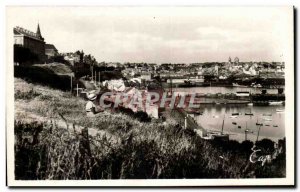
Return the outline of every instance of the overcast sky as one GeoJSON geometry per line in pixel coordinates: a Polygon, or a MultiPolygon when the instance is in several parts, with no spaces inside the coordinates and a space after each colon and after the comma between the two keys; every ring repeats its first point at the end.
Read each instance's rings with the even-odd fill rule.
{"type": "Polygon", "coordinates": [[[155,7],[144,8],[136,7],[127,8],[123,7],[47,7],[9,7],[7,11],[7,25],[12,34],[12,26],[19,26],[36,32],[37,23],[40,22],[41,33],[47,43],[54,44],[60,52],[72,52],[78,50],[94,55],[98,62],[104,61],[109,62],[147,62],[162,63],[166,62],[179,63],[186,63],[216,61],[227,61],[230,55],[232,59],[237,56],[242,61],[284,61],[285,52],[290,45],[287,40],[292,37],[292,8],[283,7],[264,8],[218,7],[155,7]]]}

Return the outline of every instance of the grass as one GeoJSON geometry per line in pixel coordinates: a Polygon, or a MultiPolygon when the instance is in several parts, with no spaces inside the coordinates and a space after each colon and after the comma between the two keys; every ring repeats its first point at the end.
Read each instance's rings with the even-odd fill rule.
{"type": "MultiPolygon", "coordinates": [[[[192,131],[183,129],[170,121],[163,123],[157,121],[143,122],[133,117],[123,113],[111,113],[107,110],[94,119],[87,118],[84,109],[86,101],[80,98],[74,97],[68,92],[61,91],[44,86],[32,84],[15,77],[15,106],[16,162],[16,179],[121,179],[192,178],[226,178],[285,177],[285,154],[279,155],[277,159],[262,167],[260,163],[253,164],[249,162],[249,157],[253,143],[239,143],[235,141],[223,142],[214,142],[201,139],[192,131]],[[67,121],[76,125],[81,131],[74,131],[62,127],[60,113],[67,121]],[[87,136],[85,127],[92,128],[97,131],[92,135],[87,136]]],[[[267,149],[271,151],[275,149],[267,149]]]]}

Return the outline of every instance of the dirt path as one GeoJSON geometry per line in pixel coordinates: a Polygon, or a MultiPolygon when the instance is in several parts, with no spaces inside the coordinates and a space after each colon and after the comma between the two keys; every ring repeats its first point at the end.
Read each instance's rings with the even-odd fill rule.
{"type": "MultiPolygon", "coordinates": [[[[25,111],[17,107],[15,109],[15,118],[16,120],[20,120],[23,122],[29,123],[34,122],[43,122],[47,124],[48,125],[54,124],[56,127],[65,129],[69,131],[71,133],[81,133],[84,128],[85,127],[68,122],[68,120],[62,118],[51,118],[43,117],[31,112],[25,111]]],[[[114,135],[111,134],[104,130],[100,130],[96,128],[88,128],[88,132],[91,137],[99,136],[101,137],[105,135],[106,136],[110,138],[113,143],[117,143],[120,142],[120,139],[114,135]]]]}

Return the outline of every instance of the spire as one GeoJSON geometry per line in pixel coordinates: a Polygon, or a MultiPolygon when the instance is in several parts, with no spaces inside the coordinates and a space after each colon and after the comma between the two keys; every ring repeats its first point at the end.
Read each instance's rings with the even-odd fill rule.
{"type": "Polygon", "coordinates": [[[39,23],[38,22],[37,31],[36,33],[38,37],[42,38],[42,35],[41,35],[39,23]]]}

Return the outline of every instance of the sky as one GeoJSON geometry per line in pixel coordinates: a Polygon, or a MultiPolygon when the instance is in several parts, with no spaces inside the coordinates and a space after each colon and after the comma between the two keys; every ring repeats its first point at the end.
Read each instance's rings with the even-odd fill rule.
{"type": "Polygon", "coordinates": [[[284,61],[293,39],[293,22],[292,7],[8,7],[6,11],[7,17],[7,34],[13,35],[12,30],[13,26],[19,26],[35,32],[39,22],[42,35],[47,43],[55,45],[59,52],[73,52],[77,50],[82,50],[86,53],[94,56],[98,62],[137,62],[160,63],[187,63],[210,62],[226,62],[230,56],[233,60],[236,56],[242,61],[284,61]]]}

